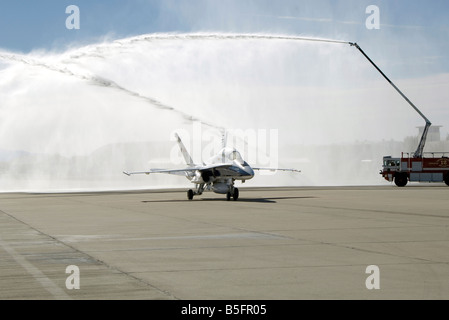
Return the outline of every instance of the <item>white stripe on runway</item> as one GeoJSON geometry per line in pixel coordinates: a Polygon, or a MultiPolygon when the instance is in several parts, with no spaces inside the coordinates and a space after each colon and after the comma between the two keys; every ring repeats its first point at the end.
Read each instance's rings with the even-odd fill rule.
{"type": "Polygon", "coordinates": [[[44,289],[54,296],[54,298],[61,300],[71,300],[71,296],[67,295],[65,291],[55,284],[52,280],[47,277],[36,267],[11,247],[4,241],[0,238],[0,245],[6,252],[10,254],[13,259],[19,264],[42,285],[44,289]]]}

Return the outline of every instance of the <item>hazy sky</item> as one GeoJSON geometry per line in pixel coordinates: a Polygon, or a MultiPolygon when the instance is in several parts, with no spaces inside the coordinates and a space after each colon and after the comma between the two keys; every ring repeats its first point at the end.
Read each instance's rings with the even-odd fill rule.
{"type": "Polygon", "coordinates": [[[0,48],[11,51],[24,52],[41,49],[60,51],[71,45],[79,45],[96,42],[106,37],[114,39],[147,33],[164,32],[195,32],[202,31],[246,33],[251,32],[276,33],[334,38],[357,42],[377,59],[391,67],[390,75],[397,77],[420,76],[449,71],[449,64],[446,59],[449,48],[449,2],[445,0],[383,0],[320,0],[316,1],[302,0],[283,0],[279,1],[257,0],[248,1],[234,0],[219,1],[211,0],[132,0],[128,1],[108,0],[57,0],[42,0],[38,1],[24,0],[3,0],[0,4],[0,48]],[[64,24],[67,18],[66,7],[73,4],[80,8],[80,30],[68,30],[64,24]],[[369,16],[365,9],[370,5],[376,5],[380,12],[380,29],[368,30],[364,23],[369,16]]]}

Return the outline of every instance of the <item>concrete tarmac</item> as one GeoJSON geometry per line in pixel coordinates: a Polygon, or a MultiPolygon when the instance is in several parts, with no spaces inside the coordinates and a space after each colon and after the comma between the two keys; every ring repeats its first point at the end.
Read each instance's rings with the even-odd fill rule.
{"type": "Polygon", "coordinates": [[[185,190],[48,194],[0,193],[0,299],[138,299],[255,300],[351,299],[449,299],[449,187],[437,184],[418,185],[400,188],[393,186],[363,187],[269,188],[240,188],[240,200],[227,202],[224,196],[208,192],[188,202],[185,190]],[[72,269],[66,270],[70,265],[78,268],[79,274],[72,269]]]}

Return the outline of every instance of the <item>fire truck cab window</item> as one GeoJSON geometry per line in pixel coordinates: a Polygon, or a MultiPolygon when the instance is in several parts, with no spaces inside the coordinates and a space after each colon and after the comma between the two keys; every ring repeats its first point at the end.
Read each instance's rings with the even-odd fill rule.
{"type": "Polygon", "coordinates": [[[385,160],[385,165],[389,167],[392,167],[399,166],[399,161],[395,160],[387,160],[386,162],[385,160]]]}

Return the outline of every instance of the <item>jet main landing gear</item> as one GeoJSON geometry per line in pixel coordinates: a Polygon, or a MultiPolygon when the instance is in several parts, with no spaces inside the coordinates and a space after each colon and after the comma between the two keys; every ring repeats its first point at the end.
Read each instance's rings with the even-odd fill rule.
{"type": "MultiPolygon", "coordinates": [[[[239,189],[235,187],[234,188],[233,183],[231,184],[228,185],[229,189],[226,194],[226,198],[228,202],[229,201],[231,200],[232,197],[235,202],[239,197],[239,189]]],[[[206,186],[205,184],[200,184],[195,191],[191,189],[190,188],[187,192],[187,196],[188,200],[193,200],[194,196],[197,195],[201,195],[203,192],[206,186]]],[[[223,191],[222,191],[218,193],[223,193],[223,191]]],[[[209,187],[208,185],[208,190],[210,190],[209,187]]]]}
{"type": "Polygon", "coordinates": [[[232,197],[235,202],[238,199],[239,195],[239,189],[234,187],[230,190],[232,191],[228,191],[226,197],[228,202],[231,198],[232,197]]]}

